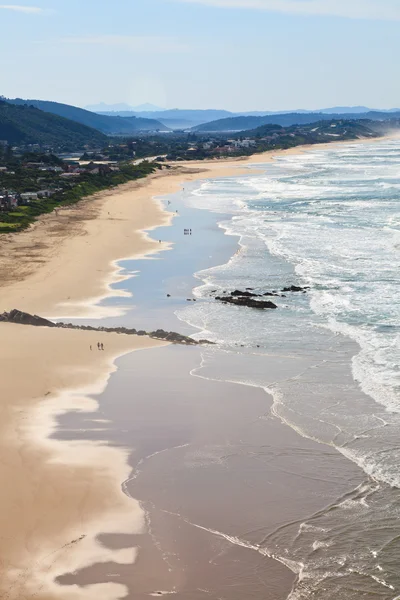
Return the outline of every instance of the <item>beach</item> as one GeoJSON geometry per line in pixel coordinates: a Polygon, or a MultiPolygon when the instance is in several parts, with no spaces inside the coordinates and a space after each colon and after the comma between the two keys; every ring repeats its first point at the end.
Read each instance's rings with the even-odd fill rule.
{"type": "Polygon", "coordinates": [[[93,316],[97,318],[105,316],[96,306],[101,299],[110,295],[110,285],[121,280],[116,262],[121,259],[156,252],[168,247],[168,241],[161,246],[146,233],[170,222],[171,216],[162,210],[157,198],[177,191],[183,183],[211,177],[226,177],[254,172],[250,165],[272,161],[273,157],[301,152],[302,147],[284,151],[270,152],[243,159],[195,162],[186,164],[175,163],[170,171],[164,171],[141,180],[123,185],[114,190],[99,193],[74,205],[40,217],[35,224],[17,235],[3,235],[0,240],[2,255],[0,266],[0,282],[2,293],[1,310],[19,309],[45,316],[93,316]]]}
{"type": "MultiPolygon", "coordinates": [[[[83,598],[82,591],[72,589],[64,590],[54,584],[56,576],[94,563],[111,561],[134,562],[134,548],[118,553],[103,549],[95,540],[97,533],[104,532],[118,532],[127,513],[132,517],[132,533],[142,530],[144,517],[135,502],[122,493],[120,485],[130,472],[126,451],[109,448],[106,443],[86,444],[58,444],[50,440],[56,417],[66,411],[96,411],[96,402],[88,396],[101,392],[115,368],[115,360],[128,352],[163,345],[155,340],[81,331],[55,330],[0,323],[1,338],[2,456],[0,471],[2,486],[8,493],[2,493],[2,566],[0,584],[4,598],[83,598]],[[105,352],[97,351],[97,342],[104,342],[105,352]]],[[[17,235],[1,236],[1,311],[15,308],[48,317],[106,317],[114,313],[97,306],[98,300],[117,293],[109,286],[121,280],[116,262],[120,259],[159,252],[160,244],[149,238],[147,231],[170,222],[171,216],[164,212],[155,197],[176,191],[183,182],[210,175],[223,176],[241,172],[242,165],[233,162],[178,167],[176,172],[160,174],[87,199],[78,204],[41,217],[33,226],[17,235]]],[[[120,598],[122,593],[118,586],[106,586],[85,589],[85,597],[120,598]]],[[[99,432],[105,427],[98,423],[99,432]]]]}
{"type": "MultiPolygon", "coordinates": [[[[34,597],[43,600],[143,598],[171,593],[182,599],[213,598],[287,598],[302,572],[290,556],[266,548],[265,539],[274,548],[274,532],[296,524],[300,531],[304,520],[366,482],[366,474],[329,445],[323,446],[309,434],[299,436],[287,415],[261,385],[246,386],[239,375],[249,359],[255,363],[254,376],[263,371],[271,382],[304,379],[318,371],[316,384],[328,386],[333,371],[316,370],[316,352],[311,342],[298,354],[287,349],[256,351],[239,359],[231,348],[223,348],[220,354],[164,344],[150,338],[85,331],[39,328],[1,323],[0,380],[2,403],[0,477],[3,485],[0,589],[8,600],[34,597]],[[104,352],[96,347],[104,342],[104,352]]],[[[135,319],[134,326],[157,329],[171,324],[184,334],[191,329],[182,319],[180,328],[173,311],[182,310],[194,286],[193,272],[226,263],[237,249],[238,234],[225,236],[218,224],[221,216],[190,208],[175,198],[178,191],[199,181],[257,174],[275,156],[293,156],[308,149],[297,148],[284,152],[254,156],[244,160],[178,164],[143,181],[131,183],[45,216],[27,231],[0,238],[2,257],[0,264],[1,311],[15,308],[48,318],[101,325],[135,319]],[[181,244],[182,224],[194,223],[204,234],[190,252],[181,244]],[[150,281],[128,286],[138,265],[150,281]],[[171,197],[172,209],[164,211],[161,196],[171,197]],[[166,291],[180,298],[165,307],[166,291]],[[122,269],[121,260],[135,266],[122,269]]],[[[354,346],[331,346],[329,360],[356,352],[354,346]]],[[[337,367],[334,377],[352,387],[351,373],[337,367]]],[[[326,343],[321,333],[316,345],[326,343]]]]}

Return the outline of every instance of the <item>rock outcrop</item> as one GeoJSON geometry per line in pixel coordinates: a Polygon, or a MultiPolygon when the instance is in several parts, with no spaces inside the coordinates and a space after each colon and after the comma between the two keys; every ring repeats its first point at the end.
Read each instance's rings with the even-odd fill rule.
{"type": "Polygon", "coordinates": [[[262,309],[277,309],[277,305],[270,301],[258,300],[251,298],[247,297],[217,296],[215,299],[222,302],[226,304],[232,304],[238,306],[242,306],[251,308],[262,309]]]}
{"type": "Polygon", "coordinates": [[[283,292],[305,292],[311,288],[307,287],[304,287],[292,285],[291,286],[283,288],[282,291],[283,292]]]}
{"type": "Polygon", "coordinates": [[[133,328],[119,327],[96,327],[80,325],[76,325],[69,323],[55,323],[46,319],[14,309],[12,311],[0,314],[0,322],[6,322],[41,327],[47,327],[79,330],[92,331],[130,335],[147,336],[154,339],[165,340],[173,343],[189,345],[208,344],[214,344],[207,340],[203,340],[197,341],[187,336],[174,332],[170,332],[159,329],[152,332],[147,332],[143,330],[137,330],[133,328]]]}
{"type": "MultiPolygon", "coordinates": [[[[237,289],[231,292],[223,291],[224,296],[216,296],[215,299],[227,304],[233,304],[239,306],[243,306],[260,309],[274,309],[279,308],[272,301],[257,300],[257,298],[268,297],[277,297],[286,298],[286,294],[279,292],[275,290],[266,292],[260,294],[254,292],[254,288],[246,288],[245,292],[237,289]]],[[[305,293],[310,288],[292,285],[282,289],[281,292],[300,292],[305,293]]]]}
{"type": "Polygon", "coordinates": [[[21,324],[37,326],[48,327],[56,327],[56,324],[46,319],[20,311],[16,309],[14,309],[8,313],[4,313],[0,315],[0,321],[3,321],[21,324]]]}
{"type": "Polygon", "coordinates": [[[234,290],[234,291],[230,293],[231,297],[247,297],[249,298],[254,297],[258,297],[261,295],[246,291],[234,290]]]}

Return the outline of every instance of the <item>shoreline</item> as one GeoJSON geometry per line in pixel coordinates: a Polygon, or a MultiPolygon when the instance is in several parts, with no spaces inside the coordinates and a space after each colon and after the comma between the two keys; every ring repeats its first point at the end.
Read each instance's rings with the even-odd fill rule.
{"type": "Polygon", "coordinates": [[[118,265],[119,261],[148,257],[170,247],[165,241],[160,244],[150,238],[150,232],[156,228],[170,223],[173,216],[163,208],[160,197],[177,192],[183,183],[213,178],[255,174],[262,168],[258,165],[269,163],[282,156],[301,154],[310,150],[324,150],[345,144],[349,145],[370,143],[399,138],[399,133],[378,138],[299,146],[285,150],[269,151],[247,157],[216,159],[210,161],[169,163],[174,171],[164,171],[96,194],[55,212],[42,216],[29,229],[13,234],[1,234],[0,239],[0,249],[3,257],[0,263],[0,289],[2,293],[0,312],[17,308],[29,313],[36,313],[48,318],[90,318],[99,319],[111,316],[121,316],[124,312],[122,307],[115,313],[111,307],[98,306],[100,302],[114,296],[130,297],[126,293],[110,288],[113,284],[124,281],[132,274],[123,275],[123,269],[118,265]],[[55,294],[46,288],[46,281],[50,276],[55,294]]]}
{"type": "MultiPolygon", "coordinates": [[[[142,338],[119,336],[114,346],[109,334],[94,332],[76,332],[45,330],[1,323],[4,356],[0,364],[3,394],[8,401],[3,407],[3,456],[9,457],[0,468],[0,477],[9,493],[3,500],[6,537],[2,555],[5,562],[9,561],[10,569],[0,577],[0,586],[9,585],[10,570],[19,587],[14,595],[7,586],[7,598],[19,600],[22,593],[32,592],[30,585],[47,582],[49,592],[43,591],[43,600],[60,597],[113,600],[125,591],[116,584],[87,587],[84,597],[81,589],[61,593],[54,580],[58,573],[55,563],[48,564],[47,557],[62,550],[62,573],[95,562],[111,561],[110,550],[100,549],[94,539],[99,532],[108,532],[101,520],[110,508],[106,494],[112,493],[115,510],[109,517],[113,532],[118,531],[118,517],[133,513],[132,500],[124,496],[119,486],[130,471],[125,450],[93,445],[73,449],[70,443],[56,442],[66,450],[61,456],[51,440],[51,419],[65,410],[83,410],[89,394],[98,393],[116,367],[116,359],[134,350],[165,345],[142,338]],[[21,507],[22,497],[28,504],[25,509],[29,515],[30,497],[40,498],[42,479],[49,498],[37,500],[37,515],[32,514],[33,522],[45,524],[44,533],[37,525],[35,536],[27,541],[28,523],[20,523],[27,530],[14,534],[18,519],[14,506],[21,507]],[[93,491],[93,502],[83,515],[70,506],[66,517],[61,519],[59,500],[66,494],[70,502],[81,502],[89,487],[93,491]],[[93,367],[93,356],[88,353],[89,344],[95,345],[103,336],[106,349],[103,360],[93,367]],[[118,475],[110,468],[106,477],[98,465],[104,466],[101,456],[104,451],[112,465],[118,464],[118,475]],[[14,364],[29,365],[25,388],[14,364]],[[77,527],[85,518],[92,526],[90,534],[79,533],[77,527]],[[8,541],[14,537],[19,550],[31,546],[32,550],[17,557],[17,549],[8,541]],[[55,511],[50,521],[54,531],[47,530],[46,508],[55,511]],[[77,480],[80,469],[85,471],[79,491],[77,480]],[[28,450],[29,462],[24,476],[24,456],[28,450]],[[64,550],[69,546],[73,549],[67,563],[64,550]],[[40,431],[40,440],[32,435],[33,426],[40,431]],[[28,486],[24,491],[21,483],[9,485],[14,478],[28,486]],[[19,562],[34,565],[27,569],[17,566],[19,562]],[[38,559],[45,570],[37,572],[38,559]],[[29,428],[23,423],[34,416],[29,428]],[[105,505],[98,506],[103,495],[105,505]],[[81,465],[84,454],[88,463],[81,465]],[[68,496],[68,485],[74,490],[68,496]],[[103,484],[107,493],[98,489],[103,484]],[[93,521],[102,510],[106,512],[93,521]],[[51,538],[51,547],[45,546],[51,538]],[[54,550],[53,542],[59,546],[54,550]]],[[[98,302],[108,297],[128,294],[110,289],[113,284],[131,277],[117,263],[122,260],[150,256],[171,247],[167,242],[160,244],[150,238],[149,232],[160,226],[171,224],[172,216],[163,210],[159,196],[177,192],[183,182],[256,173],[249,165],[270,162],[277,157],[307,151],[309,147],[297,147],[287,151],[273,152],[232,161],[179,164],[174,172],[152,176],[139,183],[126,184],[115,190],[100,193],[54,214],[47,215],[26,231],[0,238],[4,257],[0,269],[3,304],[0,311],[16,308],[51,318],[83,317],[100,318],[114,314],[110,308],[98,306],[98,302]]],[[[113,554],[112,561],[130,565],[134,558],[134,548],[129,553],[113,554]]]]}
{"type": "Polygon", "coordinates": [[[207,179],[255,174],[261,170],[260,165],[271,162],[282,156],[301,154],[311,149],[325,150],[338,145],[357,143],[371,143],[395,137],[387,136],[386,138],[357,140],[353,142],[334,142],[327,144],[298,146],[285,150],[270,151],[243,158],[181,163],[171,163],[173,171],[164,171],[140,180],[124,184],[115,189],[97,193],[75,204],[44,216],[28,229],[14,234],[4,234],[0,236],[0,248],[3,258],[0,262],[0,289],[2,293],[0,312],[17,308],[26,312],[39,314],[50,319],[77,318],[92,318],[97,319],[124,314],[124,310],[121,306],[116,313],[112,307],[98,306],[102,301],[115,296],[130,297],[126,292],[111,289],[112,285],[131,277],[117,264],[121,261],[149,257],[169,248],[168,242],[158,243],[150,238],[150,232],[156,228],[171,222],[173,215],[163,209],[160,197],[177,192],[183,183],[207,179]],[[46,285],[46,281],[50,277],[52,282],[51,290],[46,285]]]}

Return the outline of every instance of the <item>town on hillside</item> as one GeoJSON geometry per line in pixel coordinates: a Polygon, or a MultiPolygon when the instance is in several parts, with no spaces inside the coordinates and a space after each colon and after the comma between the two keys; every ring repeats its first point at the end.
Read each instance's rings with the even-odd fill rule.
{"type": "Polygon", "coordinates": [[[0,233],[15,232],[27,226],[39,215],[54,210],[57,206],[68,205],[102,190],[148,175],[158,169],[169,168],[171,162],[244,157],[270,150],[284,149],[305,144],[314,144],[380,136],[384,131],[384,126],[360,120],[341,120],[307,125],[294,125],[286,128],[279,125],[265,125],[251,131],[226,134],[220,133],[209,134],[176,132],[166,135],[149,134],[134,138],[106,138],[107,143],[100,146],[93,143],[70,145],[68,152],[57,144],[28,144],[12,145],[6,140],[0,141],[0,233]]]}

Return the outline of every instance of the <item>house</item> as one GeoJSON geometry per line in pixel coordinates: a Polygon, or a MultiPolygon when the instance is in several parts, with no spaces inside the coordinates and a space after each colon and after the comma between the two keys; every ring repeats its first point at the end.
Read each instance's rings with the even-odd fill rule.
{"type": "Polygon", "coordinates": [[[40,170],[43,171],[59,173],[63,172],[63,171],[62,167],[58,166],[47,166],[45,167],[41,167],[40,170]]]}
{"type": "Polygon", "coordinates": [[[72,173],[67,172],[69,173],[64,173],[60,174],[60,178],[64,178],[67,179],[71,178],[76,178],[80,177],[80,173],[70,172],[72,173]]]}
{"type": "Polygon", "coordinates": [[[26,193],[21,193],[20,196],[22,201],[26,201],[37,200],[38,198],[38,193],[34,192],[24,192],[26,193]]]}
{"type": "Polygon", "coordinates": [[[38,192],[37,194],[39,198],[48,198],[54,195],[55,191],[53,190],[46,189],[38,192]]]}
{"type": "Polygon", "coordinates": [[[2,194],[1,196],[0,194],[0,210],[2,211],[9,210],[9,201],[8,196],[2,194]]]}

